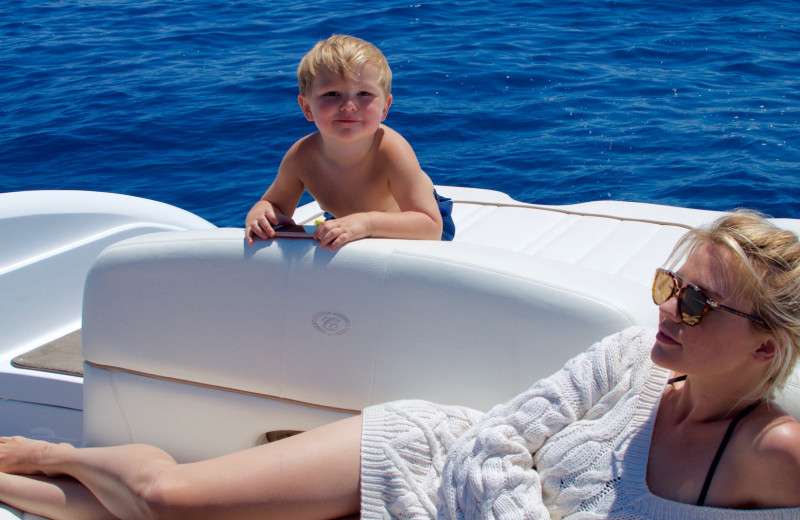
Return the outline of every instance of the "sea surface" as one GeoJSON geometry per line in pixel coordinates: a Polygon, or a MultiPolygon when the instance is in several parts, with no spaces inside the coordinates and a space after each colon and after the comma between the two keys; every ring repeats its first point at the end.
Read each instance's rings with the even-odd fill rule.
{"type": "Polygon", "coordinates": [[[270,184],[285,150],[297,139],[315,130],[297,107],[296,64],[315,42],[338,32],[369,39],[382,49],[394,71],[393,103],[386,123],[403,134],[415,149],[422,166],[435,183],[498,189],[525,203],[568,204],[607,198],[721,210],[750,206],[774,216],[800,218],[800,3],[795,0],[728,1],[554,0],[528,2],[383,0],[379,2],[305,1],[4,1],[0,5],[0,191],[67,189],[110,191],[153,199],[182,207],[220,226],[241,226],[246,212],[270,184]]]}

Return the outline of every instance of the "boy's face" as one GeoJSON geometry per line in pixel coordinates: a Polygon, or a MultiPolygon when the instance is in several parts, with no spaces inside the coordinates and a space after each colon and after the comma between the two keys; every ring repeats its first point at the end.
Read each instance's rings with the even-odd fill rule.
{"type": "Polygon", "coordinates": [[[391,95],[385,96],[378,82],[379,74],[378,70],[374,65],[366,64],[357,69],[355,78],[344,78],[327,68],[321,69],[314,80],[307,96],[299,95],[298,101],[307,119],[314,122],[323,136],[340,140],[351,140],[373,136],[386,116],[391,102],[391,95]]]}

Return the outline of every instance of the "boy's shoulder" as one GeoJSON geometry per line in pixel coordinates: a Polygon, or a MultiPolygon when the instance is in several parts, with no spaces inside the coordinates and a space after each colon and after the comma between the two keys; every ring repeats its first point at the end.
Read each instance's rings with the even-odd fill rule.
{"type": "Polygon", "coordinates": [[[313,132],[295,141],[285,154],[284,160],[288,159],[293,160],[308,158],[315,154],[314,153],[320,149],[321,145],[321,138],[318,132],[313,132]]]}
{"type": "Polygon", "coordinates": [[[383,139],[394,140],[400,140],[405,142],[406,140],[399,132],[384,124],[381,124],[378,130],[378,132],[383,134],[383,139]]]}
{"type": "Polygon", "coordinates": [[[379,139],[379,151],[386,153],[407,153],[412,150],[410,143],[398,132],[387,126],[382,124],[378,131],[379,135],[375,136],[379,139]]]}
{"type": "Polygon", "coordinates": [[[319,154],[319,137],[316,132],[297,140],[293,144],[285,153],[280,163],[279,172],[284,178],[294,177],[303,183],[307,172],[316,170],[319,154]]]}
{"type": "Polygon", "coordinates": [[[319,132],[315,131],[297,140],[292,146],[289,150],[296,149],[301,149],[305,150],[312,147],[319,147],[321,144],[321,137],[319,132]]]}

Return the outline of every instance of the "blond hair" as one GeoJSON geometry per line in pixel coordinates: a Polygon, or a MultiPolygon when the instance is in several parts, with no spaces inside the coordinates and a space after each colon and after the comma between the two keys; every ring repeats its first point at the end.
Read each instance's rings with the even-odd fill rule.
{"type": "Polygon", "coordinates": [[[723,247],[730,251],[736,260],[729,268],[735,274],[736,286],[732,289],[752,304],[753,314],[763,320],[766,325],[750,322],[753,327],[766,327],[772,334],[777,344],[777,353],[769,366],[759,387],[752,392],[753,398],[771,398],[776,390],[783,388],[800,355],[800,242],[793,232],[778,228],[758,213],[750,210],[739,210],[720,218],[707,227],[695,229],[686,234],[677,244],[670,257],[671,265],[676,265],[681,258],[686,258],[703,245],[710,244],[723,247]]]}
{"type": "Polygon", "coordinates": [[[355,78],[358,70],[362,65],[367,64],[375,66],[379,72],[378,82],[386,97],[391,93],[391,83],[392,73],[387,61],[381,51],[374,45],[362,39],[346,35],[334,35],[326,40],[319,41],[303,58],[300,63],[297,72],[299,87],[301,95],[308,96],[313,82],[321,68],[327,68],[343,78],[355,78]]]}

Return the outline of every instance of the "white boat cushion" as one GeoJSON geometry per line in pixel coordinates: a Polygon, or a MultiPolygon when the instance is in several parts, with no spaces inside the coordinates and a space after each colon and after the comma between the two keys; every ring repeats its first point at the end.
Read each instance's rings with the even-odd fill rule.
{"type": "MultiPolygon", "coordinates": [[[[259,402],[261,406],[304,409],[313,420],[293,424],[277,411],[255,415],[254,431],[244,431],[248,412],[236,412],[235,430],[242,429],[228,445],[218,437],[208,442],[223,450],[252,443],[256,433],[278,428],[302,429],[330,419],[381,401],[416,397],[486,409],[518,393],[603,336],[652,319],[656,312],[643,285],[584,267],[468,244],[395,240],[362,240],[332,253],[305,239],[286,239],[245,246],[241,229],[151,234],[115,244],[102,253],[87,277],[83,320],[85,435],[88,444],[164,440],[164,429],[193,426],[193,436],[204,435],[208,423],[225,422],[225,403],[259,402]],[[203,404],[181,406],[178,425],[163,421],[150,411],[204,395],[203,404]],[[220,416],[208,415],[209,394],[218,395],[220,416]]],[[[186,443],[175,440],[174,450],[183,451],[186,443]]]]}

